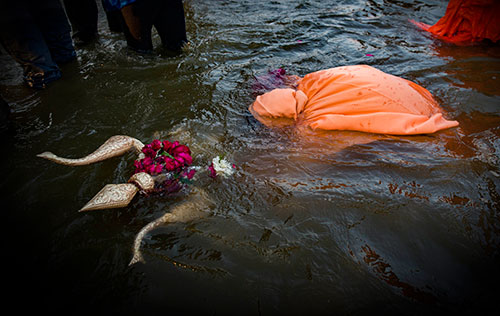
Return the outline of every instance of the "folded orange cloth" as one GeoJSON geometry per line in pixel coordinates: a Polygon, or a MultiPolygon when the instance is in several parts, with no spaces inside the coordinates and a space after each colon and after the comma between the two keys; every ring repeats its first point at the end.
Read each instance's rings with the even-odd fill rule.
{"type": "Polygon", "coordinates": [[[429,32],[446,41],[458,43],[469,43],[478,42],[487,39],[496,42],[500,40],[500,0],[450,0],[447,7],[445,14],[438,22],[431,26],[420,22],[412,21],[415,25],[429,32]]]}
{"type": "Polygon", "coordinates": [[[458,126],[458,121],[448,121],[443,117],[439,106],[428,90],[412,82],[383,72],[367,65],[358,65],[333,68],[312,73],[301,79],[296,90],[290,88],[284,89],[275,89],[257,97],[255,101],[249,108],[250,112],[260,121],[267,125],[273,124],[271,118],[289,118],[294,120],[296,124],[309,126],[313,129],[332,130],[349,130],[382,134],[405,135],[424,134],[431,133],[448,128],[458,126]]]}

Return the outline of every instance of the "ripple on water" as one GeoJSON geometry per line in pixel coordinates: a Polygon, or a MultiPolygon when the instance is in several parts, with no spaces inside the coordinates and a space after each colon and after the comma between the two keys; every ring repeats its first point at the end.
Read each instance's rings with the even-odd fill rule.
{"type": "MultiPolygon", "coordinates": [[[[184,1],[190,46],[179,56],[168,57],[158,48],[151,56],[141,56],[128,50],[121,34],[111,34],[101,18],[99,42],[92,46],[78,49],[78,62],[63,68],[64,79],[47,90],[34,92],[23,87],[18,69],[10,62],[0,81],[1,94],[11,103],[15,128],[5,165],[3,183],[16,207],[16,221],[26,224],[27,249],[41,248],[41,273],[51,280],[51,293],[71,293],[71,297],[113,306],[114,311],[134,306],[186,311],[194,309],[212,313],[360,314],[377,309],[405,314],[434,311],[478,310],[495,303],[499,241],[499,81],[498,45],[460,47],[444,44],[415,29],[408,18],[433,24],[445,11],[444,1],[224,1],[184,1]],[[251,89],[255,77],[282,66],[290,74],[304,75],[315,70],[350,64],[365,64],[419,83],[434,94],[449,118],[459,120],[460,127],[431,135],[400,137],[349,132],[318,132],[298,130],[292,127],[267,129],[247,113],[256,93],[251,89]],[[134,238],[141,228],[183,202],[188,192],[172,197],[136,197],[128,208],[83,214],[75,212],[107,183],[124,183],[133,171],[133,153],[91,166],[69,168],[34,159],[36,154],[48,150],[69,158],[87,154],[114,134],[127,134],[148,143],[155,138],[175,139],[190,146],[196,164],[205,168],[216,155],[224,155],[238,166],[236,176],[227,179],[202,177],[196,185],[208,193],[214,205],[206,210],[206,216],[184,223],[172,223],[155,229],[145,237],[141,246],[148,263],[129,267],[134,238]]],[[[159,44],[159,36],[154,32],[154,44],[159,44]]],[[[35,269],[30,260],[24,263],[35,269]]]]}

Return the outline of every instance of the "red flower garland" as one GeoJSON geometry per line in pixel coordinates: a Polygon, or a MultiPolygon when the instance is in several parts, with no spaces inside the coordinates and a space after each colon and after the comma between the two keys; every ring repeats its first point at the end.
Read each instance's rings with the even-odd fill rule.
{"type": "MultiPolygon", "coordinates": [[[[162,141],[156,139],[151,143],[146,145],[142,148],[142,152],[145,156],[145,157],[134,162],[135,169],[135,173],[141,172],[145,172],[151,175],[156,175],[164,171],[166,172],[181,173],[184,169],[192,164],[191,152],[188,146],[180,144],[178,141],[170,142],[166,140],[162,141]]],[[[191,177],[195,174],[191,172],[191,177]]]]}
{"type": "MultiPolygon", "coordinates": [[[[193,161],[189,147],[185,145],[181,144],[177,141],[171,142],[166,140],[162,141],[155,139],[150,144],[146,144],[142,149],[143,157],[134,161],[135,173],[144,172],[154,176],[164,173],[168,175],[161,183],[157,183],[153,192],[162,193],[170,193],[177,192],[182,188],[184,184],[189,184],[197,171],[196,167],[189,168],[193,161]]],[[[219,157],[213,159],[211,164],[208,168],[209,176],[213,178],[217,178],[217,173],[227,174],[229,166],[227,167],[228,162],[219,157]]],[[[232,169],[237,167],[233,164],[229,174],[232,174],[232,169]]]]}
{"type": "Polygon", "coordinates": [[[177,141],[171,142],[166,140],[162,141],[155,139],[154,141],[146,145],[142,148],[143,158],[134,161],[135,173],[145,172],[151,175],[157,175],[163,172],[172,174],[161,183],[157,184],[152,192],[169,194],[170,193],[178,192],[185,184],[190,182],[196,172],[196,169],[187,169],[193,162],[189,147],[181,144],[177,141]]]}

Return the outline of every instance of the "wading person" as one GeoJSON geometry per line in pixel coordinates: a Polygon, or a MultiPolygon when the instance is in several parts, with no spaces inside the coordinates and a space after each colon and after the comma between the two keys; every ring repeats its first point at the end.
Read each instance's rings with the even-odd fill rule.
{"type": "Polygon", "coordinates": [[[187,41],[184,12],[182,0],[103,0],[104,8],[108,11],[121,10],[124,23],[122,29],[127,41],[127,45],[134,50],[143,53],[147,53],[153,51],[152,36],[152,28],[154,26],[160,37],[163,47],[173,52],[179,52],[183,46],[187,41]]]}
{"type": "MultiPolygon", "coordinates": [[[[70,23],[73,31],[72,37],[75,45],[80,46],[89,44],[96,40],[98,36],[98,8],[96,0],[64,0],[63,2],[70,23]]],[[[103,10],[105,11],[107,23],[110,31],[115,32],[122,32],[122,18],[120,10],[111,10],[113,11],[103,10]]],[[[105,0],[102,0],[103,6],[105,6],[105,0]]]]}
{"type": "Polygon", "coordinates": [[[62,77],[58,65],[69,62],[75,59],[76,55],[70,35],[71,30],[64,10],[59,0],[46,0],[42,1],[30,0],[19,0],[15,1],[0,1],[0,41],[6,50],[23,68],[23,80],[32,88],[43,88],[49,83],[62,77]]]}
{"type": "Polygon", "coordinates": [[[72,37],[76,46],[88,44],[97,39],[98,31],[98,8],[95,0],[63,0],[64,6],[73,31],[72,37]]]}

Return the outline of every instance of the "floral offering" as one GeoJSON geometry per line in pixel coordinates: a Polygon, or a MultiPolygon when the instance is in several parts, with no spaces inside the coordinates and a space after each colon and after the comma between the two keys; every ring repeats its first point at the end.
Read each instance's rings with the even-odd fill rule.
{"type": "MultiPolygon", "coordinates": [[[[146,145],[142,148],[140,158],[134,161],[135,173],[144,172],[156,177],[164,176],[165,178],[157,184],[155,191],[170,193],[179,191],[184,184],[190,184],[199,167],[191,166],[193,161],[189,147],[185,145],[181,144],[177,141],[171,142],[167,140],[162,141],[155,139],[154,141],[146,145]]],[[[231,176],[237,167],[220,156],[213,158],[211,163],[208,167],[209,177],[216,178],[219,174],[223,177],[231,176]]]]}
{"type": "Polygon", "coordinates": [[[213,159],[211,164],[208,168],[210,175],[210,177],[215,178],[216,178],[218,174],[222,175],[224,177],[231,176],[234,172],[236,167],[235,165],[230,163],[222,157],[218,156],[214,158],[213,159]]]}
{"type": "MultiPolygon", "coordinates": [[[[133,149],[140,154],[138,159],[134,161],[135,172],[126,183],[114,184],[108,184],[97,193],[80,211],[85,211],[123,207],[127,206],[138,192],[147,195],[152,193],[167,194],[179,192],[187,184],[191,184],[197,171],[203,168],[199,166],[192,166],[193,161],[189,147],[178,142],[162,141],[155,139],[149,144],[144,145],[140,140],[126,135],[116,135],[111,137],[102,145],[89,155],[77,159],[60,157],[51,152],[44,152],[36,156],[61,164],[71,166],[79,166],[88,165],[121,155],[129,150],[133,149]]],[[[233,174],[236,167],[220,156],[213,159],[209,167],[209,176],[215,178],[219,175],[225,177],[233,174]]]]}
{"type": "Polygon", "coordinates": [[[190,183],[190,181],[196,173],[196,168],[189,168],[193,161],[189,147],[185,145],[181,144],[177,141],[171,142],[167,140],[161,141],[157,139],[146,145],[142,148],[142,153],[139,159],[134,162],[135,169],[135,173],[144,172],[154,176],[165,175],[165,179],[158,184],[155,191],[159,192],[170,193],[177,192],[182,188],[183,184],[190,183]]]}
{"type": "MultiPolygon", "coordinates": [[[[143,157],[134,162],[135,169],[135,173],[141,172],[145,172],[151,175],[156,175],[165,172],[181,173],[184,169],[192,164],[191,152],[188,146],[180,144],[178,141],[170,142],[168,140],[162,141],[155,139],[152,143],[145,145],[142,150],[143,157]]],[[[190,172],[191,178],[194,173],[190,172]]]]}

